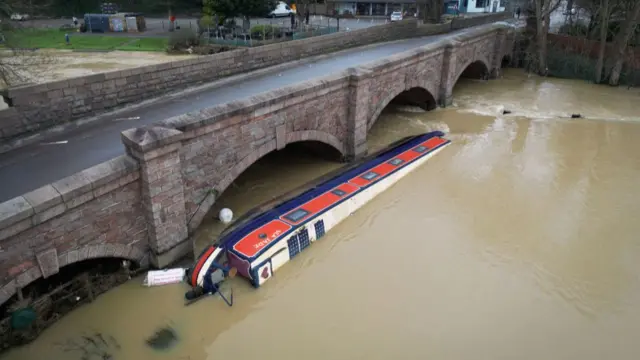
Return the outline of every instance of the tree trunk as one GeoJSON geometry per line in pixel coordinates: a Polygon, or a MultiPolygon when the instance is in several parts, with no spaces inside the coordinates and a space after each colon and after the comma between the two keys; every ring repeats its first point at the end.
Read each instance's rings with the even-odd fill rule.
{"type": "Polygon", "coordinates": [[[547,39],[547,33],[545,32],[545,28],[544,21],[546,17],[543,12],[544,6],[547,0],[535,0],[536,20],[536,31],[537,49],[538,59],[537,70],[538,74],[542,75],[546,75],[547,39]]]}
{"type": "Polygon", "coordinates": [[[606,47],[607,39],[607,35],[609,15],[609,0],[601,0],[601,13],[600,44],[599,49],[598,58],[595,71],[595,83],[597,84],[601,83],[602,79],[602,72],[604,64],[604,58],[606,47]]]}
{"type": "Polygon", "coordinates": [[[614,63],[609,80],[610,86],[615,86],[619,85],[619,81],[627,50],[628,42],[635,30],[640,14],[640,1],[637,1],[631,10],[627,13],[627,17],[621,27],[620,31],[617,35],[614,44],[614,53],[613,51],[614,63]]]}

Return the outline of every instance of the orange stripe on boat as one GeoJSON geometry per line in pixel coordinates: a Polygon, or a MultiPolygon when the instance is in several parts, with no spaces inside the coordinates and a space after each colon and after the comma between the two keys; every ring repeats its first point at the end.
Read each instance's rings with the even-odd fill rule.
{"type": "Polygon", "coordinates": [[[247,258],[252,258],[266,246],[277,239],[287,231],[291,229],[291,226],[279,220],[273,220],[268,223],[253,231],[234,245],[233,249],[247,258]]]}
{"type": "Polygon", "coordinates": [[[296,225],[332,206],[339,202],[344,198],[358,190],[358,187],[347,183],[343,183],[327,192],[284,214],[280,219],[292,225],[296,225]],[[301,209],[304,209],[308,214],[296,221],[285,218],[289,215],[301,209]],[[339,195],[340,191],[344,194],[339,195]]]}
{"type": "Polygon", "coordinates": [[[422,144],[430,149],[433,149],[446,142],[447,141],[439,137],[433,137],[422,144]]]}
{"type": "Polygon", "coordinates": [[[207,259],[208,259],[215,250],[216,246],[210,246],[205,253],[201,256],[196,265],[193,272],[192,273],[192,286],[197,286],[197,279],[198,275],[207,259]]]}

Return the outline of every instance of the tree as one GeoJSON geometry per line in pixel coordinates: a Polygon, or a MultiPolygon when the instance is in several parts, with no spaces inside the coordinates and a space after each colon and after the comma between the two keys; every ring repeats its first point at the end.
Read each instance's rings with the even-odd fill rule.
{"type": "Polygon", "coordinates": [[[244,26],[247,31],[250,26],[249,17],[260,17],[264,16],[276,8],[276,0],[209,0],[207,3],[207,11],[211,11],[212,13],[221,17],[222,18],[229,18],[242,17],[244,20],[244,26]]]}
{"type": "Polygon", "coordinates": [[[602,81],[602,75],[604,63],[604,58],[606,47],[608,31],[608,26],[610,13],[609,8],[609,0],[601,0],[601,7],[600,12],[601,16],[600,33],[600,42],[598,55],[598,59],[596,64],[595,75],[595,83],[598,84],[602,81]]]}
{"type": "Polygon", "coordinates": [[[541,75],[546,75],[548,70],[547,65],[547,35],[549,31],[550,21],[550,16],[561,4],[561,0],[533,0],[534,10],[536,21],[536,39],[537,61],[537,72],[541,75]]]}
{"type": "Polygon", "coordinates": [[[609,79],[609,84],[616,87],[619,83],[620,77],[626,54],[629,41],[631,37],[634,33],[640,19],[640,1],[634,0],[633,5],[629,4],[625,19],[622,24],[621,28],[614,41],[613,60],[613,65],[609,79]]]}

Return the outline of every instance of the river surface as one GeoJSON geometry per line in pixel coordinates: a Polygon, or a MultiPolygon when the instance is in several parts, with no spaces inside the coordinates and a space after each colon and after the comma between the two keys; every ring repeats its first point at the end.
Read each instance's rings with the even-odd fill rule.
{"type": "MultiPolygon", "coordinates": [[[[633,360],[640,358],[640,189],[640,92],[592,85],[583,82],[530,77],[518,70],[506,70],[502,79],[487,82],[464,80],[454,91],[455,107],[422,114],[401,109],[385,112],[371,130],[369,145],[374,150],[404,136],[435,129],[448,130],[452,145],[360,210],[280,270],[265,286],[256,291],[240,278],[232,279],[235,305],[229,309],[220,298],[209,298],[185,308],[183,302],[184,285],[144,288],[139,277],[63,318],[30,345],[5,354],[6,360],[58,360],[103,359],[106,353],[114,360],[177,359],[430,359],[633,360]],[[179,336],[176,345],[167,351],[152,350],[144,341],[160,327],[171,326],[179,336]],[[108,345],[96,345],[88,338],[100,333],[108,345]],[[571,113],[579,113],[586,118],[570,119],[571,113]]],[[[334,163],[293,150],[273,154],[250,168],[218,202],[238,214],[338,166],[334,163]]],[[[197,247],[202,247],[221,230],[213,214],[198,232],[197,247]]]]}

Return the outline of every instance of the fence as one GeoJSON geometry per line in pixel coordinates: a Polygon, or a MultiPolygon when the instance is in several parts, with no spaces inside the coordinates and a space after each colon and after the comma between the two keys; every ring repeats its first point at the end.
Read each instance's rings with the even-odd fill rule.
{"type": "Polygon", "coordinates": [[[308,30],[297,31],[293,33],[293,40],[303,39],[315,36],[327,35],[329,34],[336,33],[340,30],[336,27],[314,27],[308,30]]]}
{"type": "Polygon", "coordinates": [[[241,28],[237,28],[223,32],[208,31],[206,37],[206,43],[220,45],[246,47],[254,47],[279,42],[303,39],[336,33],[340,30],[336,27],[312,25],[306,25],[301,28],[292,30],[290,27],[266,24],[260,24],[253,27],[248,35],[241,28]]]}

